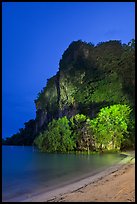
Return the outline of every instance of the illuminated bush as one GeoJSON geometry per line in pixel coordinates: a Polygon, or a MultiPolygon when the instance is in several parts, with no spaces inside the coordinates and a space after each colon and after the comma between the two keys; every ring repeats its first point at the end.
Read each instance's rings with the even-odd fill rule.
{"type": "Polygon", "coordinates": [[[131,110],[129,106],[125,105],[121,105],[119,104],[117,105],[113,105],[109,107],[102,108],[95,119],[91,120],[91,125],[93,129],[95,139],[96,143],[96,148],[99,149],[119,149],[121,145],[121,143],[124,139],[124,133],[128,133],[127,128],[128,130],[129,118],[131,110]]]}
{"type": "Polygon", "coordinates": [[[52,152],[65,152],[73,150],[75,146],[75,143],[73,138],[71,132],[69,124],[69,120],[65,117],[59,118],[58,120],[54,120],[53,118],[52,122],[50,122],[48,126],[48,130],[42,133],[35,139],[35,143],[38,147],[40,149],[43,151],[52,152]]]}

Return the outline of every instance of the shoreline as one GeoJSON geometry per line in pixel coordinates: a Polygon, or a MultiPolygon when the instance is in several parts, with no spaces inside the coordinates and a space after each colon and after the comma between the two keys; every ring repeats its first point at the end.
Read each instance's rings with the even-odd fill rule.
{"type": "Polygon", "coordinates": [[[57,197],[53,200],[54,199],[47,201],[50,202],[135,202],[135,164],[131,163],[129,164],[124,164],[124,166],[116,171],[115,171],[110,174],[103,177],[97,181],[93,182],[82,187],[70,193],[67,193],[61,196],[57,197]]]}
{"type": "MultiPolygon", "coordinates": [[[[133,172],[135,168],[135,152],[133,151],[131,152],[121,152],[121,154],[124,154],[128,156],[122,160],[117,164],[101,172],[94,175],[81,180],[74,183],[69,184],[63,187],[58,188],[48,192],[38,194],[28,198],[21,201],[19,202],[66,202],[77,201],[75,202],[82,201],[91,201],[93,202],[98,200],[98,198],[93,198],[91,195],[90,197],[91,193],[90,191],[90,195],[86,196],[86,192],[88,193],[86,188],[90,188],[91,191],[94,192],[94,186],[100,186],[100,182],[102,182],[102,180],[104,185],[107,181],[111,181],[112,178],[108,178],[111,177],[118,177],[123,175],[122,172],[127,173],[125,172],[131,169],[132,169],[133,172]],[[90,200],[85,200],[85,199],[89,199],[90,200]],[[81,196],[80,194],[81,191],[81,196]]],[[[134,192],[135,194],[135,190],[134,188],[134,192]]],[[[115,190],[114,188],[113,192],[115,190]]],[[[134,199],[133,197],[132,201],[134,199]]],[[[111,200],[112,199],[108,200],[111,201],[111,200]]],[[[105,200],[106,202],[108,201],[106,200],[105,200]]],[[[135,184],[135,179],[134,182],[135,184]]]]}

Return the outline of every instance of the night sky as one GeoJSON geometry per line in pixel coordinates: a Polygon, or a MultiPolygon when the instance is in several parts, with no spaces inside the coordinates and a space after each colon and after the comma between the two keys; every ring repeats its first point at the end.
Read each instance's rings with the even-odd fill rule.
{"type": "Polygon", "coordinates": [[[76,3],[72,2],[38,2],[32,2],[4,3],[3,1],[2,6],[2,137],[4,138],[12,136],[12,134],[17,133],[19,129],[24,127],[24,123],[31,119],[35,119],[36,111],[34,101],[37,97],[37,95],[46,84],[47,79],[55,75],[58,70],[58,65],[63,53],[67,48],[71,42],[80,39],[87,42],[90,42],[96,45],[97,43],[110,40],[121,40],[122,43],[128,43],[133,38],[135,38],[135,2],[91,2],[87,3],[79,2],[76,3]]]}

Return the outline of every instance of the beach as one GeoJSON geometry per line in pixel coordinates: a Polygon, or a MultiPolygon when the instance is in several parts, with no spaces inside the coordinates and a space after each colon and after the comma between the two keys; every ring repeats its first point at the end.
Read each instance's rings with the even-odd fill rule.
{"type": "Polygon", "coordinates": [[[75,183],[70,184],[61,188],[48,192],[39,194],[32,197],[30,197],[22,201],[23,202],[134,202],[135,200],[135,156],[134,152],[131,152],[128,156],[119,163],[116,165],[109,168],[108,169],[93,176],[86,178],[75,183]]]}
{"type": "Polygon", "coordinates": [[[135,202],[135,164],[131,163],[125,165],[120,169],[115,172],[114,172],[109,175],[104,177],[96,182],[93,183],[83,187],[71,193],[67,193],[67,194],[53,200],[51,201],[58,202],[107,202],[135,202]]]}

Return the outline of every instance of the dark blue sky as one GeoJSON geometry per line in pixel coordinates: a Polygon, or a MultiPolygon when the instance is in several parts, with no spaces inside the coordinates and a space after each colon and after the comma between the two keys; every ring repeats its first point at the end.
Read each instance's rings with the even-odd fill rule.
{"type": "Polygon", "coordinates": [[[24,127],[24,122],[35,118],[35,110],[36,112],[34,101],[36,99],[37,95],[46,84],[46,80],[57,73],[59,61],[63,53],[72,41],[80,39],[87,42],[91,42],[96,45],[99,42],[111,40],[120,40],[124,43],[128,43],[132,38],[135,38],[135,3],[127,2],[91,2],[87,3],[81,2],[73,3],[75,2],[45,2],[41,3],[29,2],[22,2],[14,3],[2,3],[2,137],[8,137],[17,132],[20,128],[24,127]]]}

